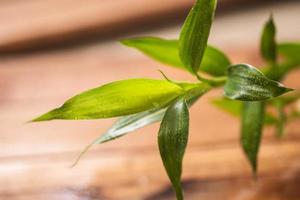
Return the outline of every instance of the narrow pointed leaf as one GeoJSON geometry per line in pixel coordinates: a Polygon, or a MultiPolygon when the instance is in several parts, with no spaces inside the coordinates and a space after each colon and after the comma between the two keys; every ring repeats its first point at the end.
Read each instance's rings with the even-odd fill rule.
{"type": "MultiPolygon", "coordinates": [[[[122,117],[116,121],[110,129],[100,137],[97,143],[98,144],[106,142],[115,139],[124,135],[128,133],[136,130],[143,127],[162,120],[163,117],[167,108],[158,108],[131,115],[122,117]]],[[[205,83],[200,83],[195,92],[191,90],[191,91],[187,92],[186,96],[188,97],[187,102],[189,107],[193,105],[198,99],[210,89],[205,83]],[[191,94],[188,93],[191,92],[191,94]]]]}
{"type": "MultiPolygon", "coordinates": [[[[150,57],[164,64],[187,70],[181,60],[179,56],[179,44],[178,40],[167,40],[159,38],[151,37],[146,38],[135,38],[123,40],[122,39],[122,43],[127,46],[135,48],[139,50],[150,57]]],[[[223,76],[227,73],[227,68],[230,64],[229,60],[224,53],[216,48],[211,46],[207,46],[205,50],[203,58],[200,69],[202,71],[214,76],[223,76]]]]}
{"type": "MultiPolygon", "coordinates": [[[[84,148],[77,158],[73,165],[74,167],[82,157],[93,145],[98,144],[104,143],[118,138],[123,136],[130,132],[132,132],[138,129],[156,122],[161,121],[164,115],[167,108],[165,107],[163,108],[158,108],[146,111],[131,115],[121,117],[114,123],[110,129],[95,140],[90,144],[84,148]]],[[[180,83],[179,85],[187,91],[185,96],[186,96],[188,106],[190,107],[204,94],[212,88],[205,83],[192,84],[188,83],[180,83]]]]}
{"type": "Polygon", "coordinates": [[[236,65],[229,66],[228,73],[228,79],[226,83],[224,88],[225,96],[231,99],[246,101],[258,101],[265,100],[279,96],[288,92],[293,90],[292,89],[286,88],[280,83],[269,79],[257,69],[249,65],[245,64],[240,64],[236,65]]]}
{"type": "Polygon", "coordinates": [[[187,17],[185,22],[181,31],[179,42],[180,42],[179,47],[179,54],[182,61],[187,68],[194,73],[197,73],[199,69],[206,48],[209,35],[212,23],[214,16],[217,0],[197,0],[195,4],[189,13],[188,17],[187,17]]]}
{"type": "Polygon", "coordinates": [[[189,128],[189,114],[188,107],[184,99],[181,98],[169,106],[162,121],[159,132],[158,137],[158,142],[160,153],[164,166],[171,181],[177,197],[177,200],[183,200],[183,192],[181,184],[182,163],[185,151],[187,145],[189,128]]]}
{"type": "Polygon", "coordinates": [[[276,28],[273,19],[273,17],[271,16],[265,25],[263,31],[261,38],[260,49],[262,55],[265,59],[271,63],[276,63],[277,56],[277,52],[276,35],[276,28]]]}
{"type": "Polygon", "coordinates": [[[263,102],[243,102],[243,106],[241,124],[241,143],[244,151],[250,163],[254,174],[256,174],[257,168],[257,159],[260,145],[263,127],[264,116],[265,110],[265,103],[263,102]]]}
{"type": "Polygon", "coordinates": [[[131,79],[129,80],[117,81],[82,93],[66,101],[62,106],[51,111],[37,118],[32,121],[41,121],[57,119],[67,119],[71,120],[86,119],[94,119],[115,117],[132,114],[148,110],[165,106],[171,101],[180,95],[184,93],[184,90],[179,86],[170,82],[161,80],[141,79],[131,79]]]}
{"type": "Polygon", "coordinates": [[[153,37],[146,37],[142,38],[136,38],[121,40],[122,44],[126,45],[126,46],[135,48],[139,50],[150,57],[164,64],[165,64],[176,67],[185,69],[185,68],[181,61],[179,57],[178,50],[178,40],[169,40],[153,37]]]}

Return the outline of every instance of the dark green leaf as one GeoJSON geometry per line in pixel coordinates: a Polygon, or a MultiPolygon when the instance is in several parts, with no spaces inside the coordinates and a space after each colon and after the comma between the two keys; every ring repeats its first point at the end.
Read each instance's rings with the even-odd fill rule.
{"type": "MultiPolygon", "coordinates": [[[[162,63],[182,69],[186,69],[180,59],[178,49],[179,44],[178,40],[167,40],[159,38],[150,37],[148,38],[137,38],[122,40],[122,43],[127,46],[136,48],[141,51],[145,54],[154,59],[162,63]]],[[[226,74],[227,68],[230,64],[229,60],[224,53],[212,46],[207,46],[202,60],[200,70],[214,76],[223,76],[226,74]]]]}
{"type": "Polygon", "coordinates": [[[257,69],[249,65],[245,64],[239,64],[237,65],[233,65],[229,67],[228,72],[228,79],[225,85],[225,96],[231,99],[246,101],[258,101],[265,100],[279,96],[292,90],[293,89],[286,88],[280,83],[269,79],[264,75],[257,69]]]}
{"type": "Polygon", "coordinates": [[[168,81],[145,79],[131,79],[129,80],[117,81],[82,93],[70,99],[60,107],[53,110],[37,118],[32,121],[41,121],[57,119],[68,119],[72,120],[108,118],[132,114],[164,106],[185,92],[181,87],[168,81]]]}
{"type": "Polygon", "coordinates": [[[166,112],[161,124],[158,136],[158,141],[160,153],[162,160],[168,175],[176,192],[177,200],[184,200],[183,193],[181,182],[182,163],[185,151],[187,145],[189,128],[189,113],[187,105],[184,99],[182,98],[170,105],[166,112]]]}
{"type": "Polygon", "coordinates": [[[213,19],[216,6],[216,0],[197,0],[195,4],[191,10],[184,24],[180,35],[179,54],[182,61],[187,68],[192,72],[197,73],[199,69],[207,44],[207,42],[209,35],[213,19]]]}
{"type": "Polygon", "coordinates": [[[265,25],[263,31],[261,38],[260,49],[261,53],[265,59],[271,63],[276,63],[277,53],[276,35],[276,28],[273,19],[272,15],[265,25]]]}
{"type": "Polygon", "coordinates": [[[287,119],[284,109],[284,103],[281,101],[277,101],[276,105],[276,109],[278,114],[278,118],[279,118],[276,126],[277,130],[276,133],[277,137],[281,138],[282,137],[283,137],[285,131],[285,127],[287,120],[287,119]]]}
{"type": "MultiPolygon", "coordinates": [[[[158,108],[127,116],[122,117],[118,120],[116,122],[110,129],[99,138],[97,144],[103,143],[117,138],[122,136],[126,134],[127,133],[134,131],[147,125],[160,121],[163,117],[166,110],[166,108],[158,108]]],[[[199,83],[201,84],[197,84],[197,88],[190,89],[186,94],[187,100],[188,105],[191,106],[199,99],[199,97],[206,93],[210,88],[204,83],[199,83]]],[[[192,84],[188,84],[186,85],[190,85],[192,84]]]]}
{"type": "MultiPolygon", "coordinates": [[[[93,145],[98,144],[104,143],[118,138],[123,136],[130,132],[134,131],[138,129],[156,122],[161,121],[164,115],[167,108],[158,108],[146,111],[131,115],[121,117],[116,121],[108,131],[95,140],[82,151],[76,160],[73,166],[75,166],[81,158],[93,145]]],[[[188,83],[178,83],[183,89],[187,91],[185,96],[187,100],[188,106],[190,107],[204,94],[208,91],[208,90],[212,88],[205,83],[192,84],[188,83]]]]}
{"type": "MultiPolygon", "coordinates": [[[[215,99],[212,101],[213,105],[214,105],[218,108],[236,117],[238,117],[240,116],[243,104],[243,102],[239,101],[232,100],[225,98],[218,98],[220,99],[215,99]]],[[[268,112],[266,112],[264,122],[267,125],[272,125],[276,124],[278,120],[275,117],[272,113],[268,112]]]]}
{"type": "Polygon", "coordinates": [[[260,144],[262,133],[264,117],[265,110],[265,106],[264,102],[244,102],[243,105],[242,117],[241,122],[241,143],[244,151],[248,159],[249,160],[253,170],[253,173],[256,174],[257,168],[257,160],[260,144]]]}

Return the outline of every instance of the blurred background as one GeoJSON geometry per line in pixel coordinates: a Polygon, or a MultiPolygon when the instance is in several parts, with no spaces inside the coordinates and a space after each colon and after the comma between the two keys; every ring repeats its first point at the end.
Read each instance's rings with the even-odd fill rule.
{"type": "MultiPolygon", "coordinates": [[[[46,200],[164,200],[174,199],[173,193],[161,162],[156,142],[158,124],[150,126],[112,142],[98,146],[89,151],[75,168],[69,167],[82,149],[110,126],[114,120],[74,121],[58,121],[26,124],[27,121],[61,104],[70,97],[85,90],[116,80],[140,77],[162,78],[157,69],[162,69],[171,79],[194,80],[191,76],[181,71],[166,67],[153,61],[134,50],[125,48],[119,44],[118,39],[137,36],[158,36],[168,38],[177,38],[182,23],[194,0],[29,0],[0,0],[0,178],[0,199],[17,200],[41,199],[46,200]]],[[[300,200],[300,129],[299,120],[288,125],[286,137],[281,140],[275,138],[273,129],[266,129],[260,154],[258,179],[255,183],[251,176],[251,171],[239,145],[239,121],[209,104],[212,98],[222,95],[222,91],[215,91],[203,97],[191,111],[190,139],[184,164],[183,181],[187,200],[300,200]]],[[[242,63],[249,62],[257,66],[262,64],[258,49],[258,43],[262,27],[272,11],[278,28],[278,41],[300,41],[300,0],[219,0],[216,19],[211,32],[209,43],[218,47],[228,54],[233,63],[242,63]]],[[[300,70],[292,73],[284,82],[290,87],[300,89],[300,70]]]]}

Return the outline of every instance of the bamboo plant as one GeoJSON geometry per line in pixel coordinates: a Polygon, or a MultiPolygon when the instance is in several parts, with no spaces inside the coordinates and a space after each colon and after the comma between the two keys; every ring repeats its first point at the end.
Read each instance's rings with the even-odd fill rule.
{"type": "Polygon", "coordinates": [[[195,77],[196,82],[188,82],[172,80],[162,73],[165,78],[161,80],[145,79],[138,78],[113,82],[81,93],[69,99],[60,107],[53,109],[31,121],[36,122],[54,120],[86,120],[119,117],[109,130],[103,134],[84,149],[75,163],[79,161],[80,157],[92,146],[113,140],[150,124],[161,121],[160,128],[158,132],[158,145],[163,164],[174,189],[178,200],[183,200],[184,196],[181,183],[182,164],[186,147],[188,142],[189,126],[189,110],[202,96],[210,91],[221,87],[224,91],[224,97],[213,100],[212,104],[232,114],[240,117],[241,123],[241,146],[252,167],[254,175],[257,170],[257,159],[264,125],[277,127],[277,137],[283,136],[285,124],[299,116],[299,112],[295,109],[287,113],[285,108],[300,99],[300,93],[283,85],[279,82],[289,73],[300,65],[300,43],[277,43],[276,38],[276,29],[272,15],[263,28],[260,44],[261,55],[265,61],[265,65],[259,69],[249,64],[240,63],[232,64],[226,55],[219,49],[207,44],[208,39],[216,8],[217,0],[196,0],[185,21],[178,39],[171,40],[154,37],[143,37],[127,39],[120,41],[126,46],[134,48],[157,61],[185,71],[195,77]],[[269,113],[269,107],[275,109],[277,114],[269,113]]]}

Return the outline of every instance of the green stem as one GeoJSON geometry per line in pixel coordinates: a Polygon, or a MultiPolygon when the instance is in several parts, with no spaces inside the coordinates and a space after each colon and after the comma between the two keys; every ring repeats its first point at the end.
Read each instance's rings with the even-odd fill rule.
{"type": "Polygon", "coordinates": [[[227,79],[227,76],[217,77],[216,77],[209,79],[202,77],[198,74],[196,74],[197,79],[200,81],[207,83],[212,86],[215,87],[217,87],[221,86],[225,84],[227,79]]]}

